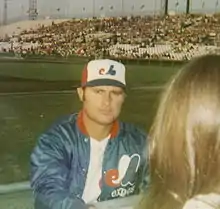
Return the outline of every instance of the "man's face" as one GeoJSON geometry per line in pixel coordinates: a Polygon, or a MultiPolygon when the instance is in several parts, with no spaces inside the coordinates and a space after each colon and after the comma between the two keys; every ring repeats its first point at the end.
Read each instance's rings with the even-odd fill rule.
{"type": "Polygon", "coordinates": [[[81,101],[83,101],[83,106],[84,114],[91,120],[101,125],[109,125],[116,119],[117,119],[121,111],[121,108],[125,98],[125,93],[123,89],[119,87],[109,86],[99,86],[95,87],[86,87],[85,89],[79,88],[78,91],[79,96],[81,101]]]}

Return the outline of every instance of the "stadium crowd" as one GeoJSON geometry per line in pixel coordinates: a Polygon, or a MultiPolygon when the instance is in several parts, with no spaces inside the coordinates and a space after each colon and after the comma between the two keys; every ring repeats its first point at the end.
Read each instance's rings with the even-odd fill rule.
{"type": "Polygon", "coordinates": [[[37,29],[24,30],[22,33],[4,37],[0,39],[1,45],[0,51],[10,51],[24,56],[32,54],[37,55],[59,55],[67,57],[72,55],[94,57],[105,57],[124,58],[163,59],[186,60],[198,55],[206,54],[213,51],[218,52],[218,47],[220,27],[220,15],[192,15],[171,15],[166,17],[158,16],[134,17],[122,17],[79,19],[74,19],[57,24],[53,23],[47,27],[43,25],[37,29]]]}

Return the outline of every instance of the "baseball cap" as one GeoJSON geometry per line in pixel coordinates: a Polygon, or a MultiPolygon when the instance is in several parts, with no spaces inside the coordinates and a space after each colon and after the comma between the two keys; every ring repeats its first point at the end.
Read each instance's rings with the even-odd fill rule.
{"type": "Polygon", "coordinates": [[[125,77],[125,66],[121,63],[113,60],[107,59],[96,59],[98,60],[93,60],[88,62],[88,63],[83,70],[81,84],[82,87],[91,86],[115,86],[125,88],[126,84],[125,77]]]}

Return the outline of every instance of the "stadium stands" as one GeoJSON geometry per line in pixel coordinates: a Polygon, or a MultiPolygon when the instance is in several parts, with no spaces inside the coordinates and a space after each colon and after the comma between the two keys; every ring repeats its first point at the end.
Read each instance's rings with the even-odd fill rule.
{"type": "Polygon", "coordinates": [[[82,56],[89,56],[100,57],[109,56],[118,58],[143,59],[157,59],[180,60],[188,60],[193,57],[209,53],[218,52],[219,47],[220,15],[194,15],[180,15],[163,17],[159,16],[109,18],[89,19],[74,19],[57,22],[51,21],[49,24],[48,19],[45,24],[37,22],[38,28],[33,21],[33,27],[28,23],[29,27],[24,27],[24,24],[21,24],[24,29],[13,33],[11,28],[8,34],[4,34],[0,39],[0,51],[5,52],[10,52],[24,56],[33,55],[54,55],[66,57],[73,55],[82,56]]]}

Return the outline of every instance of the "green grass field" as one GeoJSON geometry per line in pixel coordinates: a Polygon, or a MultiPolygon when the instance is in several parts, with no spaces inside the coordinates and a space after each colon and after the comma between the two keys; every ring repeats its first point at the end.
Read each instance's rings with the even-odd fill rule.
{"type": "MultiPolygon", "coordinates": [[[[43,63],[35,62],[37,63],[14,62],[0,62],[0,75],[6,76],[10,76],[23,78],[47,80],[58,81],[70,81],[79,82],[81,76],[81,72],[85,64],[86,63],[79,63],[73,64],[69,63],[65,64],[53,63],[43,63]]],[[[158,84],[164,83],[180,66],[165,66],[165,67],[158,65],[159,66],[145,65],[126,65],[127,69],[127,81],[130,86],[136,86],[158,84]]]]}
{"type": "MultiPolygon", "coordinates": [[[[80,108],[80,103],[75,93],[40,94],[24,95],[0,94],[0,123],[1,127],[0,162],[0,184],[28,180],[29,174],[29,164],[30,154],[40,133],[48,127],[53,121],[66,114],[77,112],[80,108]]],[[[157,103],[160,90],[152,89],[135,89],[132,87],[144,86],[163,85],[178,69],[175,67],[148,66],[127,65],[127,81],[131,89],[128,90],[128,95],[121,116],[121,120],[134,123],[148,131],[157,107],[157,103]]],[[[10,63],[2,62],[0,65],[0,75],[27,78],[47,80],[61,80],[79,82],[80,78],[80,74],[83,64],[58,64],[26,63],[10,63]]],[[[13,82],[9,85],[13,86],[13,82]]]]}

